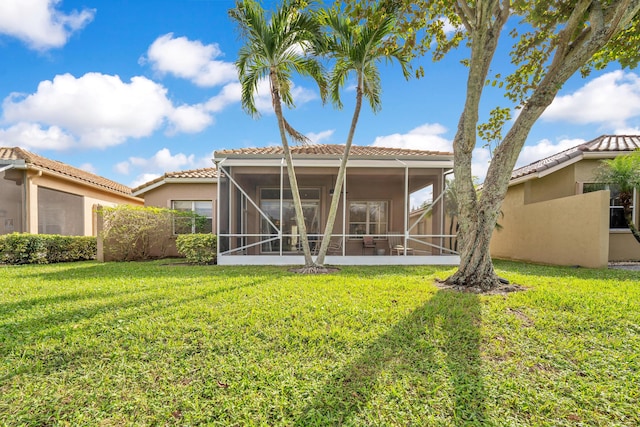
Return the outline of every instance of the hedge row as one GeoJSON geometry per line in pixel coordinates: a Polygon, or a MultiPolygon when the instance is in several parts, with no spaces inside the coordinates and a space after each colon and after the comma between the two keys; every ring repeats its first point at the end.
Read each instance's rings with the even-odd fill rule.
{"type": "Polygon", "coordinates": [[[176,247],[179,254],[185,257],[188,263],[203,264],[215,263],[217,260],[217,237],[210,233],[208,234],[190,234],[178,235],[176,241],[176,247]]]}
{"type": "Polygon", "coordinates": [[[0,263],[11,264],[42,264],[88,260],[96,258],[96,237],[71,236],[17,233],[4,235],[0,235],[0,263]]]}

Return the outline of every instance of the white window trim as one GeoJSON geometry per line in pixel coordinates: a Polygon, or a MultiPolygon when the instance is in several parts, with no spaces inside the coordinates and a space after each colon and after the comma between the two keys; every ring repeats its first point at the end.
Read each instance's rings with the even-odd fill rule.
{"type": "MultiPolygon", "coordinates": [[[[632,212],[633,220],[634,224],[638,225],[638,208],[637,210],[638,194],[637,189],[633,190],[632,212]]],[[[631,231],[628,227],[626,228],[609,228],[610,233],[615,234],[622,234],[631,233],[631,231]]],[[[579,189],[581,194],[585,194],[584,191],[584,184],[599,184],[596,182],[590,182],[579,182],[579,189]]],[[[622,209],[622,206],[613,206],[609,205],[610,212],[612,208],[617,208],[622,209]]],[[[606,188],[604,189],[610,190],[609,185],[611,184],[604,184],[606,188]]]]}
{"type": "MultiPolygon", "coordinates": [[[[176,210],[174,202],[191,202],[191,212],[194,213],[196,212],[195,208],[195,204],[201,202],[207,203],[211,204],[211,217],[206,217],[207,219],[211,219],[212,229],[213,234],[214,218],[214,205],[213,200],[170,200],[170,207],[172,210],[176,210]]],[[[172,220],[172,234],[176,236],[179,235],[175,230],[175,217],[173,222],[172,220]]],[[[192,222],[191,229],[191,234],[196,234],[196,227],[195,222],[192,222]]]]}
{"type": "MultiPolygon", "coordinates": [[[[346,222],[347,224],[347,229],[349,229],[352,223],[351,218],[351,205],[355,203],[386,203],[386,223],[387,233],[389,232],[390,214],[390,210],[391,202],[388,200],[348,200],[348,217],[346,222]]],[[[357,241],[361,241],[364,235],[354,236],[349,232],[348,240],[357,241]]],[[[366,224],[368,229],[370,224],[368,219],[369,215],[369,211],[367,209],[367,219],[366,224]]],[[[374,240],[379,240],[384,239],[384,237],[374,236],[374,240]]]]}

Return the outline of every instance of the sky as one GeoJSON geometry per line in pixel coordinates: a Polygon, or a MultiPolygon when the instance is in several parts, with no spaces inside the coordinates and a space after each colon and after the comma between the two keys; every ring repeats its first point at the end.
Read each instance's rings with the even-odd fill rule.
{"type": "MultiPolygon", "coordinates": [[[[215,150],[279,145],[279,135],[267,91],[261,90],[256,97],[261,116],[257,120],[244,113],[240,103],[240,87],[234,63],[242,41],[227,12],[235,4],[228,0],[1,0],[0,5],[0,146],[21,147],[46,157],[64,162],[134,188],[167,172],[210,167],[215,150]]],[[[467,53],[461,50],[434,64],[428,56],[415,62],[425,68],[425,78],[405,80],[398,64],[382,63],[382,110],[375,114],[364,104],[353,144],[444,151],[450,151],[464,100],[467,70],[459,63],[467,53]]],[[[604,134],[640,134],[640,72],[611,66],[584,79],[578,74],[569,80],[531,132],[516,166],[525,165],[604,134]]],[[[312,80],[295,78],[293,91],[296,108],[284,111],[289,123],[316,143],[343,144],[347,134],[353,110],[355,92],[349,82],[342,94],[343,110],[322,103],[312,80]]],[[[491,151],[480,142],[474,153],[473,173],[482,182],[491,151]]],[[[481,103],[485,112],[498,105],[509,106],[501,93],[489,90],[481,103]]],[[[500,51],[494,61],[492,72],[509,67],[509,53],[500,51]]]]}

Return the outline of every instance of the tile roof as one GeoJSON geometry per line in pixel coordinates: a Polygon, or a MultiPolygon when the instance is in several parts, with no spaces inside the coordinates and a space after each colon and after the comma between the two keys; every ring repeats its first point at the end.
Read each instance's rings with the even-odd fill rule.
{"type": "Polygon", "coordinates": [[[94,185],[110,191],[131,196],[132,192],[131,188],[116,182],[61,162],[49,159],[30,152],[18,147],[0,147],[0,161],[4,160],[13,161],[23,161],[27,166],[40,170],[51,172],[71,178],[84,183],[94,185]]]}
{"type": "MultiPolygon", "coordinates": [[[[352,145],[350,152],[350,156],[381,156],[385,157],[394,156],[417,156],[440,155],[453,155],[449,152],[444,152],[394,148],[389,148],[373,146],[362,146],[352,145]]],[[[330,156],[341,156],[344,151],[344,145],[332,144],[312,144],[308,145],[301,145],[291,146],[290,148],[293,155],[330,156]]],[[[214,157],[223,157],[229,155],[270,156],[279,156],[283,155],[283,150],[282,146],[271,146],[259,148],[250,148],[223,150],[216,151],[214,157]]]]}
{"type": "Polygon", "coordinates": [[[168,172],[159,177],[140,185],[133,189],[133,193],[139,193],[143,189],[150,187],[167,179],[204,179],[202,180],[211,179],[216,179],[218,175],[215,167],[210,167],[208,168],[204,168],[189,170],[172,172],[168,172]]]}
{"type": "Polygon", "coordinates": [[[574,158],[581,156],[585,153],[602,153],[629,152],[640,149],[640,135],[603,135],[593,140],[577,146],[573,147],[551,156],[514,170],[511,176],[511,180],[546,170],[566,162],[574,158]]]}

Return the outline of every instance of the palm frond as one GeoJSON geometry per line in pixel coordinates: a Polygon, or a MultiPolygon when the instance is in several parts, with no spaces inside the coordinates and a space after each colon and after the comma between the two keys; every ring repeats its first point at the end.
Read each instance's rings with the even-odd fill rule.
{"type": "Polygon", "coordinates": [[[303,145],[307,145],[311,144],[311,140],[303,134],[298,131],[291,126],[286,119],[283,118],[285,127],[285,130],[290,137],[291,137],[294,142],[299,143],[303,145]]]}

